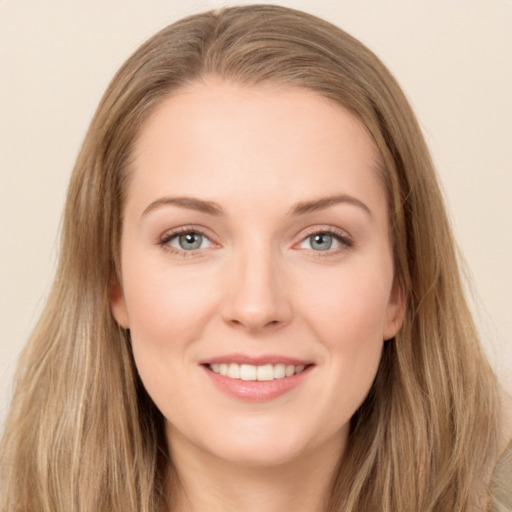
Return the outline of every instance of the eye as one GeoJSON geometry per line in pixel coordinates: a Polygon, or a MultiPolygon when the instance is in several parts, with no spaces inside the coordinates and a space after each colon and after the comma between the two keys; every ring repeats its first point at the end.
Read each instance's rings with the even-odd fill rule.
{"type": "Polygon", "coordinates": [[[309,236],[302,241],[300,245],[300,248],[313,250],[318,251],[326,251],[335,248],[339,247],[340,243],[334,236],[328,233],[324,232],[319,232],[309,236]]]}
{"type": "Polygon", "coordinates": [[[303,248],[312,249],[318,251],[325,251],[330,249],[335,248],[341,243],[331,235],[327,233],[317,233],[307,237],[302,243],[301,246],[303,248]]]}
{"type": "Polygon", "coordinates": [[[345,234],[329,230],[318,230],[312,232],[302,240],[297,248],[309,250],[316,252],[323,252],[331,254],[340,252],[353,246],[352,242],[345,234]]]}
{"type": "Polygon", "coordinates": [[[177,235],[168,242],[171,246],[185,250],[194,250],[198,249],[203,248],[208,245],[208,239],[204,236],[197,233],[192,232],[178,235],[177,235]]]}
{"type": "Polygon", "coordinates": [[[192,230],[170,233],[162,238],[160,244],[170,249],[173,249],[179,251],[193,251],[210,247],[213,245],[209,238],[202,234],[192,230]]]}

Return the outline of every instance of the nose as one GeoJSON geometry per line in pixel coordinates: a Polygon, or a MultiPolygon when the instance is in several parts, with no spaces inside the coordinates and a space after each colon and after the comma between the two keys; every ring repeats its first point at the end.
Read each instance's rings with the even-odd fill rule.
{"type": "Polygon", "coordinates": [[[239,257],[231,263],[231,268],[227,273],[228,277],[226,285],[226,290],[222,313],[223,320],[230,325],[254,333],[276,330],[286,325],[291,321],[293,314],[289,293],[286,286],[284,273],[276,258],[273,258],[269,251],[253,251],[248,255],[239,257]]]}

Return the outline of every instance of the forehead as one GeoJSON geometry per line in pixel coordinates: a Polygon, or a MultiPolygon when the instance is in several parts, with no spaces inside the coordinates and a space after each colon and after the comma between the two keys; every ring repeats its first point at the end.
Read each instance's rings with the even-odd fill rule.
{"type": "Polygon", "coordinates": [[[147,204],[157,195],[196,195],[217,201],[232,201],[236,196],[242,200],[257,195],[263,200],[300,201],[307,197],[338,193],[354,193],[366,197],[383,194],[378,178],[380,158],[372,139],[360,121],[346,109],[312,91],[302,88],[273,85],[252,86],[221,82],[198,82],[174,92],[159,105],[142,127],[134,146],[131,182],[128,193],[128,202],[135,196],[147,204]]]}

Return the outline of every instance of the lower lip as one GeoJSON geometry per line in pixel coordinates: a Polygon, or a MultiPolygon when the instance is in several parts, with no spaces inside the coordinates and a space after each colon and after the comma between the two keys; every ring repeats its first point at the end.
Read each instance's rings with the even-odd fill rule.
{"type": "Polygon", "coordinates": [[[227,394],[240,400],[251,401],[266,401],[274,399],[287,393],[299,386],[309,375],[313,367],[309,366],[301,372],[290,377],[286,377],[269,381],[246,381],[239,379],[233,379],[223,376],[212,371],[207,366],[202,366],[203,369],[218,389],[227,394]]]}

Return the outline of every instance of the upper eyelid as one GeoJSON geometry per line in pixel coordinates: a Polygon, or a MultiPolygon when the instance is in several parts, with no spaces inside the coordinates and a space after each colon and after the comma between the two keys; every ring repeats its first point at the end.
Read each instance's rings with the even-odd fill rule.
{"type": "Polygon", "coordinates": [[[347,231],[343,229],[337,227],[326,225],[315,225],[304,229],[299,236],[299,240],[301,241],[308,237],[318,233],[325,233],[334,235],[344,239],[353,240],[352,235],[347,231]]]}
{"type": "Polygon", "coordinates": [[[200,226],[192,225],[186,225],[173,228],[169,229],[165,231],[159,236],[158,240],[161,241],[168,240],[182,234],[191,233],[196,233],[209,239],[213,238],[209,230],[200,226]]]}

